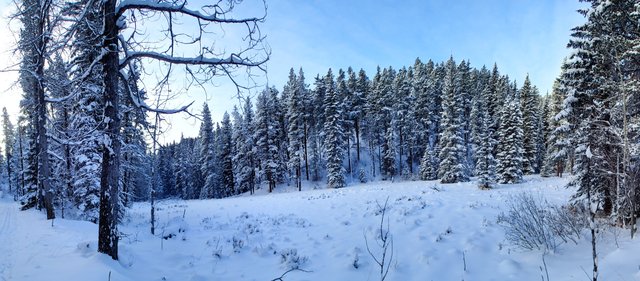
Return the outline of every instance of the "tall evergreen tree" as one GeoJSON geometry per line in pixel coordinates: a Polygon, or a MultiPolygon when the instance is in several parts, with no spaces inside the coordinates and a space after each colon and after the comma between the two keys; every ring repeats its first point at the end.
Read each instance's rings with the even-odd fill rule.
{"type": "Polygon", "coordinates": [[[13,189],[17,189],[17,184],[15,184],[14,177],[15,169],[13,169],[13,159],[14,155],[13,150],[15,141],[13,124],[12,124],[7,111],[6,107],[2,107],[2,126],[4,138],[4,145],[5,167],[1,168],[6,170],[8,182],[9,193],[13,192],[13,189]]]}
{"type": "Polygon", "coordinates": [[[572,37],[568,46],[574,50],[568,62],[567,76],[563,81],[570,91],[565,101],[565,108],[571,111],[575,126],[572,143],[577,147],[575,151],[576,164],[574,170],[577,175],[572,185],[578,186],[577,198],[588,198],[589,203],[598,205],[604,213],[613,215],[622,221],[639,211],[622,206],[631,203],[626,187],[627,173],[629,166],[628,125],[627,121],[632,117],[627,109],[629,98],[627,91],[629,77],[634,77],[635,67],[626,68],[633,65],[633,60],[627,60],[624,56],[633,44],[631,39],[638,38],[638,19],[640,15],[636,14],[636,1],[627,0],[619,1],[611,1],[591,0],[587,9],[580,11],[586,18],[586,23],[573,29],[572,37]]]}
{"type": "Polygon", "coordinates": [[[252,195],[255,191],[257,160],[255,154],[254,129],[254,119],[253,106],[251,100],[247,98],[243,107],[243,113],[242,117],[236,117],[234,122],[241,122],[238,129],[234,131],[235,138],[238,149],[233,159],[234,163],[234,169],[236,169],[235,179],[238,192],[250,192],[252,195]]]}
{"type": "MultiPolygon", "coordinates": [[[[355,135],[356,153],[356,159],[358,163],[361,161],[361,145],[363,133],[362,131],[365,113],[366,111],[365,107],[366,103],[367,96],[369,95],[370,88],[369,84],[370,82],[364,70],[360,69],[354,86],[352,82],[349,84],[352,85],[354,94],[352,105],[351,115],[353,119],[354,131],[355,135]]],[[[352,75],[348,81],[353,81],[352,75]]]]}
{"type": "Polygon", "coordinates": [[[402,68],[395,77],[394,84],[395,101],[392,107],[393,111],[394,129],[397,133],[398,142],[397,146],[399,155],[398,168],[399,173],[406,176],[413,174],[414,152],[416,142],[415,131],[417,124],[414,113],[412,106],[415,102],[415,98],[412,92],[411,82],[413,79],[413,71],[410,69],[402,68]]]}
{"type": "Polygon", "coordinates": [[[280,125],[282,124],[279,119],[277,112],[279,110],[277,100],[277,90],[274,88],[267,88],[258,95],[256,103],[256,114],[254,140],[255,138],[257,152],[256,157],[260,162],[260,177],[268,184],[269,192],[271,192],[275,189],[276,185],[283,176],[284,164],[281,157],[279,144],[281,133],[280,125]]]}
{"type": "Polygon", "coordinates": [[[495,141],[490,133],[491,120],[488,113],[486,100],[490,95],[490,87],[487,85],[482,93],[477,98],[477,106],[480,110],[476,114],[477,121],[480,125],[477,129],[477,146],[475,150],[475,156],[476,162],[475,164],[476,172],[475,172],[478,177],[478,184],[481,189],[490,189],[495,180],[495,160],[492,153],[495,141]]]}
{"type": "Polygon", "coordinates": [[[54,197],[54,191],[51,185],[51,168],[49,158],[49,140],[47,136],[47,110],[45,82],[45,62],[48,57],[50,36],[46,35],[53,30],[51,15],[52,6],[50,2],[38,0],[27,0],[19,2],[17,17],[22,24],[18,48],[22,56],[20,67],[20,84],[24,94],[29,96],[29,105],[33,107],[23,112],[29,117],[34,133],[34,137],[30,143],[37,159],[35,164],[38,168],[34,169],[37,191],[35,203],[39,209],[46,209],[47,219],[54,219],[55,215],[53,203],[54,197]]]}
{"type": "Polygon", "coordinates": [[[146,150],[146,144],[143,131],[148,125],[146,118],[146,110],[136,105],[147,99],[146,91],[139,86],[140,78],[140,70],[138,64],[132,64],[127,73],[127,79],[121,82],[123,90],[121,94],[122,134],[122,163],[120,167],[122,176],[121,185],[121,201],[124,206],[130,206],[133,201],[134,190],[146,190],[149,177],[148,170],[144,167],[150,163],[146,150]]]}
{"type": "Polygon", "coordinates": [[[233,160],[232,162],[233,153],[232,149],[233,143],[232,141],[233,131],[229,114],[225,112],[221,123],[220,132],[218,136],[218,141],[220,148],[218,155],[218,161],[220,168],[220,179],[219,190],[220,188],[219,196],[224,197],[229,196],[234,194],[235,186],[235,182],[233,170],[233,160]]]}
{"type": "Polygon", "coordinates": [[[564,171],[567,164],[568,157],[571,151],[570,138],[570,134],[573,126],[570,117],[572,114],[572,108],[568,107],[564,110],[564,102],[567,97],[567,90],[563,80],[566,75],[566,61],[563,65],[560,76],[555,80],[550,97],[549,122],[549,135],[547,139],[547,150],[545,158],[545,163],[541,172],[542,176],[548,176],[554,174],[558,177],[562,177],[564,171]]]}
{"type": "Polygon", "coordinates": [[[200,189],[200,199],[215,198],[218,181],[218,172],[216,169],[215,140],[213,123],[208,105],[206,103],[203,105],[202,116],[202,123],[200,128],[198,148],[200,168],[201,173],[204,179],[204,185],[200,189]]]}
{"type": "Polygon", "coordinates": [[[456,66],[452,57],[447,61],[446,68],[446,74],[444,84],[442,103],[442,126],[443,130],[440,135],[440,139],[441,149],[440,153],[439,176],[442,183],[452,183],[468,181],[468,177],[466,163],[466,153],[464,139],[464,135],[463,120],[464,116],[463,99],[463,93],[460,88],[461,82],[456,74],[456,66]]]}
{"type": "Polygon", "coordinates": [[[522,168],[523,158],[523,147],[522,113],[520,110],[520,98],[515,88],[512,88],[507,95],[507,100],[501,112],[501,117],[500,124],[497,135],[498,136],[497,161],[496,171],[498,182],[505,184],[510,183],[521,183],[523,174],[522,168]]]}
{"type": "Polygon", "coordinates": [[[285,88],[288,88],[290,94],[287,103],[288,137],[289,143],[288,147],[289,151],[289,161],[287,164],[294,174],[295,185],[298,190],[301,191],[302,169],[302,161],[304,157],[305,139],[305,125],[304,114],[303,93],[297,78],[294,72],[293,68],[290,68],[289,80],[285,88]]]}
{"type": "Polygon", "coordinates": [[[325,100],[325,118],[324,131],[325,135],[324,142],[324,147],[327,159],[327,180],[329,188],[340,188],[346,186],[345,174],[345,170],[342,164],[344,159],[344,144],[343,119],[340,101],[334,81],[333,75],[330,68],[324,80],[326,89],[325,100]]]}
{"type": "Polygon", "coordinates": [[[325,106],[324,101],[326,92],[323,79],[318,74],[315,78],[314,84],[315,88],[312,92],[312,98],[311,96],[312,103],[309,109],[312,113],[307,116],[309,123],[309,139],[308,143],[309,149],[310,174],[313,181],[319,181],[322,176],[322,167],[325,166],[324,163],[322,148],[323,138],[323,129],[325,118],[325,106]]]}
{"type": "Polygon", "coordinates": [[[523,128],[523,155],[522,159],[523,171],[524,174],[532,174],[538,170],[536,159],[536,146],[538,119],[539,111],[538,113],[539,105],[537,90],[531,84],[528,76],[527,76],[521,89],[520,90],[520,97],[523,128]]]}

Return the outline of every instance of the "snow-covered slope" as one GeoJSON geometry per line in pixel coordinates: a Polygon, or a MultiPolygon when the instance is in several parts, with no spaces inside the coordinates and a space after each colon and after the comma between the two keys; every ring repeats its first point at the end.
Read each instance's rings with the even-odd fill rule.
{"type": "MultiPolygon", "coordinates": [[[[52,224],[36,211],[19,212],[16,204],[7,199],[0,200],[0,280],[136,280],[273,280],[291,268],[296,267],[305,271],[291,271],[282,280],[380,280],[379,267],[367,250],[365,236],[372,252],[379,258],[380,250],[376,241],[381,219],[378,205],[388,200],[388,225],[393,241],[393,258],[387,280],[540,280],[543,273],[542,252],[518,250],[504,241],[504,230],[495,222],[508,199],[516,193],[527,192],[544,197],[552,203],[561,204],[566,203],[572,191],[564,188],[567,179],[527,177],[524,184],[499,186],[492,190],[478,190],[473,183],[440,185],[436,182],[378,182],[335,190],[322,189],[238,197],[219,200],[191,201],[163,201],[158,204],[158,222],[156,236],[149,234],[149,204],[135,204],[121,227],[120,262],[96,253],[97,225],[85,222],[58,219],[52,224]]],[[[640,242],[628,240],[628,232],[602,231],[600,240],[601,280],[640,280],[640,242]]],[[[591,271],[590,247],[586,235],[579,245],[566,244],[545,258],[551,280],[588,280],[587,273],[591,271]]]]}

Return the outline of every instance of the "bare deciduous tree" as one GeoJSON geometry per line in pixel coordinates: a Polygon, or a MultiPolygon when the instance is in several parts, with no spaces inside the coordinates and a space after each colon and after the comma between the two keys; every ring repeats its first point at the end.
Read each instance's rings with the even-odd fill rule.
{"type": "MultiPolygon", "coordinates": [[[[74,4],[81,6],[64,29],[61,40],[72,40],[79,29],[75,27],[90,22],[99,39],[99,51],[86,73],[96,71],[100,72],[103,110],[101,129],[104,135],[102,142],[102,160],[100,184],[100,202],[98,251],[109,255],[114,259],[118,259],[118,238],[117,217],[119,206],[119,188],[121,144],[121,127],[119,97],[119,83],[127,79],[125,70],[131,62],[139,60],[143,66],[152,64],[161,70],[153,69],[155,74],[159,73],[158,87],[167,87],[179,65],[183,67],[186,88],[193,85],[202,87],[216,76],[227,76],[239,91],[249,87],[237,81],[235,74],[238,70],[245,69],[251,81],[253,77],[250,70],[254,67],[266,72],[264,65],[271,54],[259,29],[266,16],[266,2],[259,0],[264,12],[261,16],[235,18],[238,5],[243,1],[233,0],[222,0],[196,7],[184,0],[103,0],[84,0],[74,4]],[[226,29],[234,26],[245,27],[238,32],[243,34],[239,44],[234,52],[227,51],[228,46],[219,47],[220,34],[226,34],[226,29]]],[[[149,111],[159,113],[174,113],[187,111],[187,106],[174,110],[162,110],[153,108],[138,98],[132,96],[135,105],[149,111]]],[[[125,94],[132,93],[125,89],[125,94]]]]}

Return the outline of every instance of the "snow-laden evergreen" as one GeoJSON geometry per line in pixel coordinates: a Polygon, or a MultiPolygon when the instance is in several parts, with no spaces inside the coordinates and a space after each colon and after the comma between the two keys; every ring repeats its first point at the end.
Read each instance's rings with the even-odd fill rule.
{"type": "Polygon", "coordinates": [[[333,81],[333,75],[330,69],[325,78],[325,105],[324,142],[325,152],[327,159],[327,186],[333,188],[340,188],[345,186],[345,170],[343,166],[344,154],[344,137],[342,112],[340,106],[340,101],[336,87],[333,81]]]}
{"type": "Polygon", "coordinates": [[[464,182],[468,180],[468,168],[466,165],[466,146],[464,142],[464,123],[463,92],[460,86],[460,81],[455,81],[460,77],[452,56],[446,63],[446,71],[444,83],[442,102],[442,131],[439,136],[441,148],[439,156],[440,160],[438,171],[439,171],[439,177],[442,183],[449,183],[464,182]]]}
{"type": "Polygon", "coordinates": [[[523,171],[523,142],[522,113],[520,110],[520,97],[515,89],[511,89],[507,95],[507,100],[501,112],[501,116],[500,125],[498,129],[497,135],[500,136],[497,146],[498,153],[496,157],[497,161],[496,170],[497,179],[499,183],[518,183],[522,181],[523,171]]]}

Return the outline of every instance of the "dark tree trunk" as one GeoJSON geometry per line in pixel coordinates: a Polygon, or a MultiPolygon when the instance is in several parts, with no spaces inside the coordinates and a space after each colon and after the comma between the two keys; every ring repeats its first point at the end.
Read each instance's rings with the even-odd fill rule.
{"type": "Polygon", "coordinates": [[[120,137],[120,126],[118,90],[118,79],[117,75],[119,70],[118,57],[118,43],[117,39],[118,31],[115,14],[116,0],[105,0],[102,5],[102,12],[104,16],[103,47],[109,51],[103,58],[101,62],[103,66],[104,91],[103,95],[105,104],[104,111],[104,122],[106,138],[110,141],[103,145],[103,153],[100,188],[100,205],[99,224],[98,251],[111,256],[114,261],[118,259],[118,238],[119,191],[118,182],[120,167],[120,152],[121,148],[120,137]]]}
{"type": "Polygon", "coordinates": [[[46,134],[46,106],[45,102],[44,89],[39,87],[38,96],[38,107],[37,111],[38,119],[37,125],[38,143],[38,152],[39,172],[38,179],[39,195],[42,199],[42,205],[45,209],[47,214],[47,219],[55,219],[55,214],[53,204],[53,192],[50,185],[50,164],[48,154],[48,140],[46,134]]]}
{"type": "Polygon", "coordinates": [[[347,151],[348,167],[349,173],[352,178],[353,176],[353,171],[351,157],[351,150],[350,137],[347,137],[347,144],[346,142],[347,147],[347,151]]]}
{"type": "Polygon", "coordinates": [[[9,192],[12,193],[12,182],[11,177],[12,173],[11,166],[12,155],[7,152],[6,154],[7,168],[6,166],[8,180],[8,184],[9,192]]]}
{"type": "Polygon", "coordinates": [[[152,235],[155,235],[155,190],[153,187],[150,193],[151,208],[150,212],[151,218],[151,228],[150,230],[152,235]]]}
{"type": "Polygon", "coordinates": [[[360,127],[358,118],[356,118],[355,121],[355,126],[356,142],[357,160],[359,164],[360,160],[360,127]]]}
{"type": "Polygon", "coordinates": [[[402,128],[399,128],[399,143],[400,141],[399,150],[399,167],[398,174],[402,175],[404,167],[403,164],[404,146],[405,145],[404,141],[404,137],[402,128]]]}
{"type": "Polygon", "coordinates": [[[300,190],[301,192],[301,168],[299,164],[298,165],[296,168],[296,184],[299,192],[300,190]]]}
{"type": "Polygon", "coordinates": [[[306,122],[304,124],[304,137],[303,141],[304,149],[304,154],[305,168],[306,180],[309,181],[309,171],[308,152],[308,130],[306,122]]]}
{"type": "Polygon", "coordinates": [[[409,168],[409,171],[410,175],[413,175],[413,164],[414,160],[413,149],[411,145],[408,149],[409,151],[409,155],[407,159],[407,164],[409,168]]]}
{"type": "MultiPolygon", "coordinates": [[[[71,180],[71,156],[70,145],[65,143],[64,146],[64,151],[66,175],[67,176],[66,183],[66,190],[65,195],[71,195],[72,193],[73,188],[71,180]]],[[[67,109],[65,108],[63,113],[64,119],[64,125],[65,129],[69,129],[69,115],[67,109]]]]}
{"type": "Polygon", "coordinates": [[[34,87],[33,91],[36,96],[36,122],[38,165],[37,181],[38,187],[38,195],[39,205],[45,208],[47,215],[47,219],[55,219],[55,214],[53,204],[53,192],[50,185],[50,166],[48,154],[48,141],[46,133],[47,108],[46,106],[45,91],[43,87],[43,83],[45,59],[46,39],[44,35],[46,26],[45,20],[48,12],[42,3],[37,3],[41,5],[41,9],[45,9],[36,17],[38,26],[35,36],[37,43],[35,41],[37,54],[35,54],[34,63],[35,61],[34,69],[34,87]]]}
{"type": "Polygon", "coordinates": [[[24,172],[25,171],[24,164],[23,143],[22,145],[23,134],[23,130],[19,128],[18,131],[19,137],[19,141],[18,146],[19,144],[20,162],[20,171],[21,187],[20,192],[15,192],[19,195],[22,196],[25,189],[25,181],[26,183],[24,172]]]}

